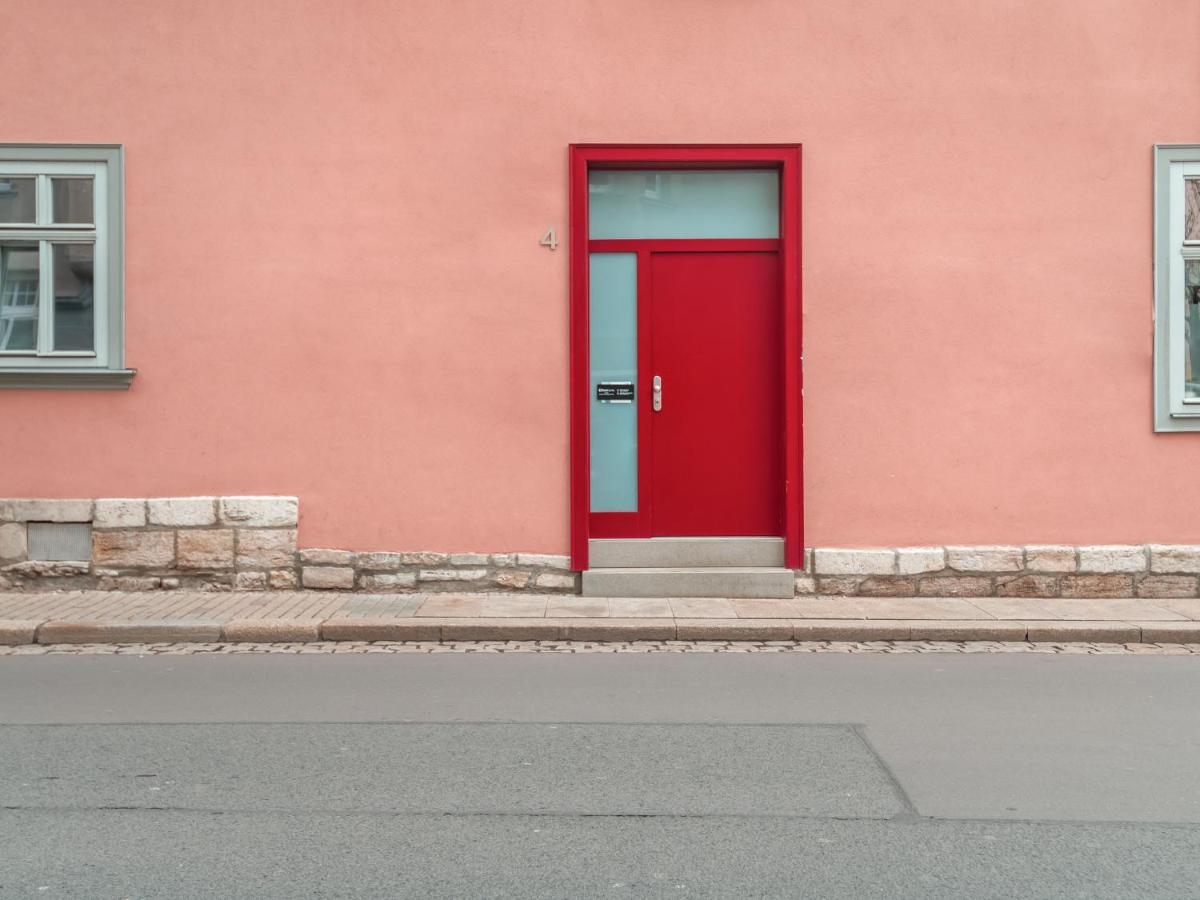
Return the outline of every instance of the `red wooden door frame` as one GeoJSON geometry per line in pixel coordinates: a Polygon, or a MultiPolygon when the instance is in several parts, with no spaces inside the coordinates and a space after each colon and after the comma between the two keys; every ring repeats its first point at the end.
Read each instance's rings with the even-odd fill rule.
{"type": "Polygon", "coordinates": [[[803,534],[801,316],[801,145],[618,145],[576,144],[570,145],[570,363],[571,531],[570,540],[572,569],[583,570],[588,567],[590,496],[589,430],[588,239],[587,179],[589,168],[772,168],[780,171],[780,229],[779,240],[783,307],[784,375],[784,518],[785,564],[792,568],[802,568],[803,534]]]}

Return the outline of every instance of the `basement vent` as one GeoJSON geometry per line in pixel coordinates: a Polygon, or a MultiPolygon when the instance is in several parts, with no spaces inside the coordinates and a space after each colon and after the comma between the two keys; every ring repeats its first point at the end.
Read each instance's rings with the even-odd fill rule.
{"type": "Polygon", "coordinates": [[[28,559],[40,561],[91,561],[91,525],[87,523],[63,523],[29,522],[27,528],[28,559]]]}

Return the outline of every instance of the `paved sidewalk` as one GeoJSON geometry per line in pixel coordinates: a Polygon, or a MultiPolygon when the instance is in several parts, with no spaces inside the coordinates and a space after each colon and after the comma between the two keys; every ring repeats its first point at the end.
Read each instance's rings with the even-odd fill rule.
{"type": "Polygon", "coordinates": [[[818,597],[774,600],[591,598],[503,593],[374,595],[312,591],[252,593],[176,591],[130,592],[0,593],[0,645],[157,642],[519,641],[1015,641],[1200,644],[1200,600],[976,598],[886,598],[818,597]]]}

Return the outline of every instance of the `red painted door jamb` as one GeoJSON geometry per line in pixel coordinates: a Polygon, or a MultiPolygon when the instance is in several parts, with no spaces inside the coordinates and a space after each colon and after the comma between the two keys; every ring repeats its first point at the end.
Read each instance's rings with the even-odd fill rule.
{"type": "Polygon", "coordinates": [[[589,168],[724,168],[777,167],[781,174],[780,244],[784,326],[784,431],[781,450],[784,454],[784,513],[785,565],[800,569],[803,561],[803,411],[802,406],[801,145],[602,145],[574,144],[569,149],[570,209],[569,232],[570,296],[570,402],[571,472],[570,546],[572,569],[587,569],[590,507],[589,422],[587,173],[589,168]]]}

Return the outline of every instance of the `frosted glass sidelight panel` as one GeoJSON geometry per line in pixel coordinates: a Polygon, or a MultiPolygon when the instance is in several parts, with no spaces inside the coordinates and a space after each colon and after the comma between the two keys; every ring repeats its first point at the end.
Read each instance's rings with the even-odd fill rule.
{"type": "Polygon", "coordinates": [[[637,239],[646,238],[689,239],[712,238],[771,239],[779,237],[779,178],[777,170],[589,170],[589,237],[593,239],[637,239]]]}
{"type": "Polygon", "coordinates": [[[594,253],[590,255],[589,326],[590,377],[589,382],[590,428],[591,510],[595,512],[635,512],[638,506],[637,423],[637,397],[631,402],[608,402],[597,399],[597,386],[601,383],[630,383],[637,387],[637,256],[632,253],[594,253]]]}

